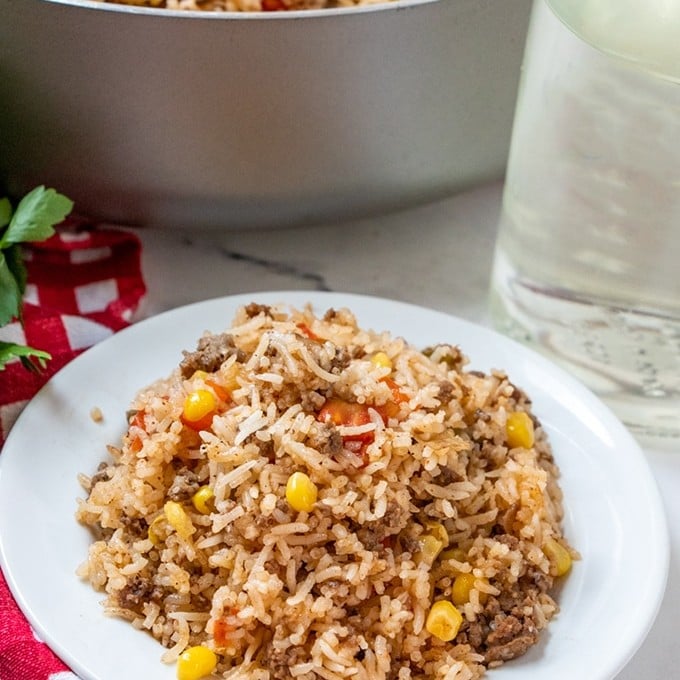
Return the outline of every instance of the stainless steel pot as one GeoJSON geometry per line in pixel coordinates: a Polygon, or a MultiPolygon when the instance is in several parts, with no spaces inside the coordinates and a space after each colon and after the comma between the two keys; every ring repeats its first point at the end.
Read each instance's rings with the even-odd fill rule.
{"type": "Polygon", "coordinates": [[[243,227],[281,226],[376,213],[446,195],[472,182],[501,175],[505,163],[530,0],[400,0],[390,4],[349,9],[257,14],[182,12],[99,3],[86,0],[0,0],[0,182],[16,193],[43,182],[75,198],[79,211],[121,223],[192,226],[243,227]]]}

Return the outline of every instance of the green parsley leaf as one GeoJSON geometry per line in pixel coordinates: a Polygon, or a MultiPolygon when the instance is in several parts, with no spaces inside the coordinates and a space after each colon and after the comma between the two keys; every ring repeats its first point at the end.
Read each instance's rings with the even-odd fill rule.
{"type": "Polygon", "coordinates": [[[23,258],[20,245],[14,244],[3,251],[10,271],[12,273],[19,288],[20,293],[23,295],[26,287],[27,279],[27,271],[23,261],[23,258]]]}
{"type": "Polygon", "coordinates": [[[10,245],[23,242],[40,241],[47,239],[54,233],[53,225],[58,224],[69,214],[73,206],[73,202],[53,189],[47,189],[43,186],[39,186],[23,197],[16,209],[0,241],[0,248],[5,248],[10,245]]]}
{"type": "Polygon", "coordinates": [[[0,250],[0,326],[4,325],[13,319],[20,316],[22,297],[22,293],[19,285],[4,253],[0,250]]]}
{"type": "Polygon", "coordinates": [[[10,221],[12,213],[12,208],[9,199],[5,197],[5,198],[0,199],[0,229],[6,226],[10,221]]]}
{"type": "MultiPolygon", "coordinates": [[[[23,325],[22,310],[23,294],[26,288],[27,274],[23,261],[20,244],[24,242],[42,241],[55,234],[54,225],[62,222],[72,209],[74,202],[52,189],[47,189],[43,186],[39,186],[22,198],[14,213],[9,198],[0,198],[0,327],[17,318],[23,325]]],[[[0,341],[0,371],[13,358],[18,358],[26,369],[37,372],[45,368],[46,362],[52,357],[46,352],[25,346],[0,341]]]]}
{"type": "Polygon", "coordinates": [[[47,360],[51,359],[51,355],[46,352],[21,345],[0,341],[0,371],[4,370],[5,365],[13,358],[18,357],[24,367],[32,371],[37,372],[45,368],[47,360]]]}

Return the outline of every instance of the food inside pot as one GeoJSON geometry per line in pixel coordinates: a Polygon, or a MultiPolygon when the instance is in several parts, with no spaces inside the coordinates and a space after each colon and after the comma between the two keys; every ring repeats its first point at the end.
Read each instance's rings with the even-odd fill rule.
{"type": "Polygon", "coordinates": [[[99,0],[107,3],[176,10],[205,11],[228,11],[261,12],[333,8],[375,4],[381,4],[395,0],[99,0]]]}

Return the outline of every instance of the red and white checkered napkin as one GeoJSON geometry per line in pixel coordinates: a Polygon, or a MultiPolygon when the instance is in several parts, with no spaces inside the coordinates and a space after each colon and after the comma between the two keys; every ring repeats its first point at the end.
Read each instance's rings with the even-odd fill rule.
{"type": "MultiPolygon", "coordinates": [[[[45,371],[38,375],[24,369],[17,360],[9,364],[0,373],[0,448],[19,413],[38,390],[52,375],[84,350],[129,324],[146,291],[141,271],[139,239],[129,232],[95,226],[74,217],[61,225],[56,235],[41,243],[32,244],[26,250],[28,277],[24,309],[24,328],[17,322],[0,329],[0,339],[48,351],[52,356],[45,371]]],[[[15,603],[0,572],[0,680],[76,680],[76,676],[36,637],[15,603]]]]}

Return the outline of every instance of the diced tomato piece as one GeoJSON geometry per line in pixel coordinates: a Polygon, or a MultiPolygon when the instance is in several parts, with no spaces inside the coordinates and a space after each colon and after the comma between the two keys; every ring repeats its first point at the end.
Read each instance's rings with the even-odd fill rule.
{"type": "Polygon", "coordinates": [[[213,636],[217,646],[222,647],[227,646],[229,634],[234,631],[234,627],[229,624],[225,619],[218,619],[214,621],[213,636]]]}
{"type": "Polygon", "coordinates": [[[218,399],[223,402],[228,402],[230,399],[230,395],[228,391],[223,387],[213,380],[209,379],[205,379],[205,384],[211,388],[215,394],[218,399]]]}
{"type": "Polygon", "coordinates": [[[314,340],[320,340],[319,336],[318,336],[311,330],[307,324],[302,323],[295,324],[299,330],[308,338],[314,340]]]}
{"type": "MultiPolygon", "coordinates": [[[[146,432],[145,413],[143,409],[137,411],[130,415],[129,420],[129,426],[130,428],[134,427],[142,430],[146,432]]],[[[138,453],[142,448],[143,444],[140,436],[136,434],[132,436],[128,433],[130,450],[134,453],[138,453]]]]}
{"type": "Polygon", "coordinates": [[[140,410],[136,411],[129,421],[129,426],[134,426],[146,431],[145,422],[145,409],[140,410]]]}
{"type": "Polygon", "coordinates": [[[347,435],[343,437],[343,441],[346,445],[349,442],[358,442],[366,444],[372,443],[374,441],[375,437],[374,431],[369,431],[361,434],[347,435]]]}
{"type": "MultiPolygon", "coordinates": [[[[345,401],[338,398],[332,398],[327,400],[319,412],[317,418],[321,422],[333,424],[337,426],[343,426],[352,427],[364,425],[371,422],[368,405],[345,401]]],[[[374,432],[367,432],[362,434],[343,436],[344,441],[373,441],[374,437],[374,432]]]]}
{"type": "Polygon", "coordinates": [[[340,426],[357,426],[366,424],[370,422],[370,416],[366,405],[347,401],[336,397],[327,400],[319,412],[317,418],[320,422],[331,423],[340,426]]]}
{"type": "Polygon", "coordinates": [[[212,425],[213,418],[216,413],[213,411],[198,420],[194,421],[189,420],[182,415],[180,417],[181,422],[187,427],[197,432],[205,430],[210,430],[212,425]]]}
{"type": "Polygon", "coordinates": [[[395,536],[393,535],[387,535],[382,539],[381,543],[384,548],[393,548],[395,543],[395,536]]]}
{"type": "MultiPolygon", "coordinates": [[[[220,647],[225,647],[228,643],[230,634],[236,630],[236,626],[226,620],[226,618],[215,619],[213,630],[213,637],[217,646],[220,647]]],[[[232,607],[231,612],[231,617],[236,616],[238,610],[232,607]]]]}
{"type": "MultiPolygon", "coordinates": [[[[338,398],[330,398],[324,405],[317,415],[318,420],[325,423],[348,427],[364,425],[371,422],[368,405],[344,401],[338,398]]],[[[375,435],[373,431],[363,433],[343,436],[343,446],[362,459],[362,467],[368,463],[367,447],[374,441],[375,435]]]]}
{"type": "Polygon", "coordinates": [[[400,409],[400,404],[408,401],[410,399],[405,394],[401,392],[398,384],[393,379],[386,377],[380,381],[388,385],[392,394],[392,401],[388,402],[383,405],[374,407],[385,421],[389,418],[395,418],[399,415],[400,409]]]}
{"type": "Polygon", "coordinates": [[[287,9],[287,6],[280,0],[262,0],[262,11],[278,11],[287,9]]]}
{"type": "Polygon", "coordinates": [[[408,396],[400,391],[400,386],[392,379],[388,377],[384,377],[381,381],[388,385],[392,393],[393,400],[397,403],[401,403],[405,402],[409,400],[408,396]]]}

